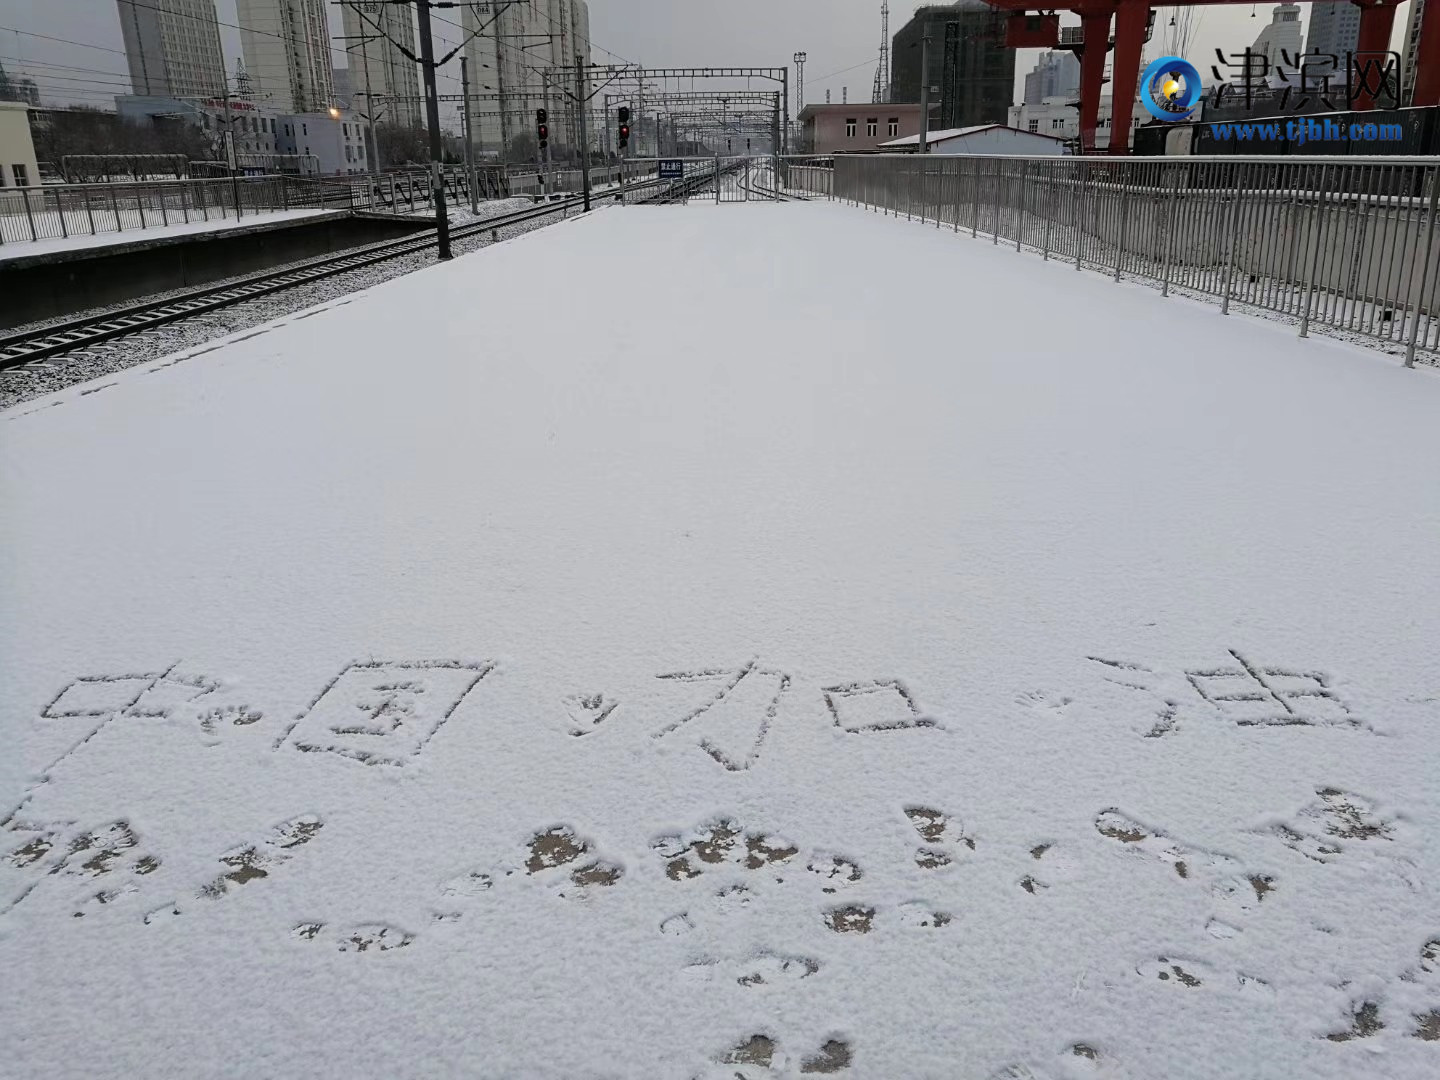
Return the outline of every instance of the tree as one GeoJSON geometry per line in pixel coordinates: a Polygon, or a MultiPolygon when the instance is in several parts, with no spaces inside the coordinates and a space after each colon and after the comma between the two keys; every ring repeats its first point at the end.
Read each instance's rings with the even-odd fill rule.
{"type": "Polygon", "coordinates": [[[523,132],[512,137],[507,152],[504,156],[506,161],[512,163],[534,163],[537,159],[538,150],[536,137],[528,132],[523,132]]]}
{"type": "MultiPolygon", "coordinates": [[[[106,156],[118,159],[138,155],[174,155],[186,162],[210,158],[212,150],[209,141],[199,127],[182,118],[157,118],[147,123],[125,123],[114,113],[86,107],[47,109],[31,113],[32,136],[38,159],[61,165],[66,156],[106,156]]],[[[130,167],[118,162],[113,171],[128,172],[130,167]]]]}
{"type": "Polygon", "coordinates": [[[428,164],[430,159],[428,136],[426,129],[395,124],[380,124],[376,131],[376,142],[380,148],[381,158],[388,167],[428,164]]]}

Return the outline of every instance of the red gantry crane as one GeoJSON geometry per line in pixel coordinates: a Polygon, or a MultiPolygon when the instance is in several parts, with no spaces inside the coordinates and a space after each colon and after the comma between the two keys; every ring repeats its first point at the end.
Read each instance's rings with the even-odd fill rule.
{"type": "MultiPolygon", "coordinates": [[[[1140,59],[1152,8],[1150,0],[1070,0],[1066,4],[1040,5],[1024,0],[985,0],[992,7],[1011,12],[1007,20],[1005,46],[1013,48],[1050,48],[1060,44],[1059,11],[1072,11],[1081,18],[1082,42],[1077,49],[1081,58],[1080,127],[1082,152],[1093,152],[1106,57],[1110,45],[1112,17],[1114,25],[1110,154],[1129,153],[1131,124],[1140,72],[1140,59]]],[[[1416,44],[1413,102],[1414,106],[1440,105],[1440,0],[1414,0],[1427,5],[1416,44]]],[[[1380,55],[1389,49],[1398,0],[1330,0],[1353,3],[1362,9],[1356,54],[1380,55]]],[[[1176,0],[1155,6],[1171,7],[1247,3],[1254,0],[1176,0]]],[[[1363,83],[1357,92],[1355,106],[1360,109],[1375,108],[1374,93],[1363,83]]]]}

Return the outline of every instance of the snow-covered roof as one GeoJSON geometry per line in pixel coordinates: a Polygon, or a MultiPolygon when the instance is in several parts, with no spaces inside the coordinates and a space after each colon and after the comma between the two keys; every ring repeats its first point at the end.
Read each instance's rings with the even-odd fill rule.
{"type": "MultiPolygon", "coordinates": [[[[1008,130],[1020,134],[1046,138],[1055,138],[1043,133],[1025,131],[1002,124],[993,123],[927,132],[927,146],[994,129],[1008,130]]],[[[881,148],[918,146],[919,134],[899,138],[880,144],[881,148]]]]}

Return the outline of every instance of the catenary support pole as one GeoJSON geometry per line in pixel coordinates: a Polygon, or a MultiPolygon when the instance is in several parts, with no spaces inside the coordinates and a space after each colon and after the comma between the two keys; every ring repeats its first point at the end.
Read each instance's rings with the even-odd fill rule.
{"type": "Polygon", "coordinates": [[[226,162],[231,182],[233,202],[237,221],[241,218],[242,213],[237,171],[238,152],[234,134],[234,113],[232,109],[228,71],[224,76],[224,105],[226,116],[226,162]]]}
{"type": "Polygon", "coordinates": [[[465,168],[470,205],[472,214],[478,213],[477,192],[474,157],[473,125],[470,96],[468,66],[468,58],[463,56],[460,60],[461,68],[463,107],[463,119],[465,150],[465,168]]]}
{"type": "Polygon", "coordinates": [[[920,65],[921,76],[919,129],[917,153],[923,154],[928,153],[929,109],[929,101],[930,83],[928,67],[929,61],[929,37],[927,33],[922,36],[920,43],[921,56],[920,65]]]}
{"type": "Polygon", "coordinates": [[[493,20],[495,43],[496,69],[496,87],[498,95],[500,144],[500,163],[503,167],[507,163],[510,141],[507,104],[507,90],[505,82],[505,47],[503,28],[506,12],[502,10],[493,20]]]}
{"type": "Polygon", "coordinates": [[[368,60],[368,40],[362,40],[361,52],[365,86],[367,121],[370,153],[373,157],[373,169],[376,174],[382,171],[380,156],[380,149],[376,136],[375,109],[371,85],[370,70],[368,60]]]}
{"type": "Polygon", "coordinates": [[[416,0],[418,33],[421,52],[421,64],[429,132],[431,161],[430,176],[432,195],[437,221],[438,256],[442,260],[452,259],[445,195],[441,171],[443,158],[433,41],[431,25],[430,0],[416,0]]]}
{"type": "Polygon", "coordinates": [[[587,82],[584,57],[576,56],[577,105],[582,167],[583,206],[585,212],[591,211],[591,181],[587,118],[588,108],[587,82]]]}

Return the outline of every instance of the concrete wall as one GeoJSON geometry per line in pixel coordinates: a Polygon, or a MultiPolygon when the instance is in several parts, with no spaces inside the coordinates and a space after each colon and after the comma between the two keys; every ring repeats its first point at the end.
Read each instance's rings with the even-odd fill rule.
{"type": "Polygon", "coordinates": [[[38,186],[40,182],[35,152],[28,119],[28,106],[22,103],[0,101],[0,185],[6,188],[23,186],[14,166],[21,165],[28,186],[38,186]]]}
{"type": "Polygon", "coordinates": [[[62,316],[170,290],[196,286],[292,262],[408,235],[434,225],[422,218],[353,216],[346,213],[289,224],[261,224],[217,234],[163,238],[95,249],[83,249],[21,257],[0,262],[0,294],[6,301],[0,308],[0,327],[16,326],[28,321],[62,316]]]}
{"type": "Polygon", "coordinates": [[[843,151],[872,150],[893,139],[919,135],[920,107],[914,104],[852,104],[806,107],[803,129],[804,152],[825,155],[843,151]],[[889,122],[892,118],[899,121],[898,134],[890,134],[889,122]],[[869,136],[867,125],[873,118],[877,123],[877,134],[869,136]],[[855,136],[848,135],[847,123],[850,119],[856,121],[855,136]]]}

